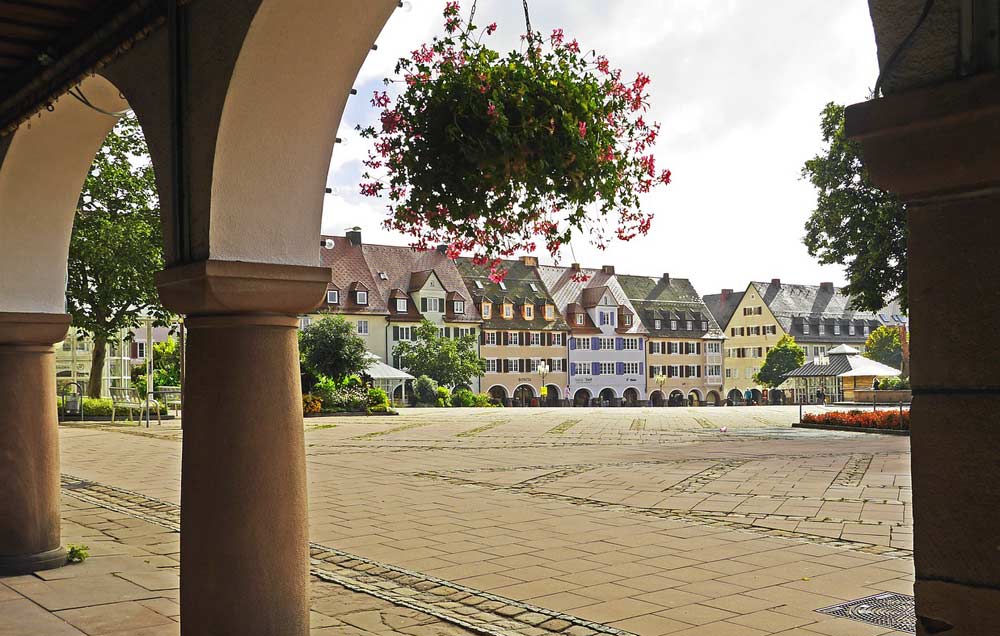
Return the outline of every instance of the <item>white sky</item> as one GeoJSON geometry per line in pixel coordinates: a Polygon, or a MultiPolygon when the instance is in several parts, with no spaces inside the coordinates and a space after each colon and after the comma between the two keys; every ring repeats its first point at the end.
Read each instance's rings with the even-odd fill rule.
{"type": "MultiPolygon", "coordinates": [[[[866,0],[575,0],[530,0],[532,26],[547,35],[553,28],[564,28],[568,40],[576,37],[584,49],[595,48],[629,77],[640,71],[651,75],[649,119],[663,124],[656,149],[657,166],[672,169],[673,183],[650,194],[642,206],[656,214],[649,235],[599,251],[581,237],[573,241],[576,259],[587,267],[613,263],[620,273],[658,275],[664,272],[691,279],[700,294],[717,293],[722,287],[744,288],[749,281],[777,278],[794,283],[845,282],[841,266],[819,266],[802,245],[803,226],[815,203],[814,189],[799,177],[802,163],[820,150],[819,113],[828,101],[851,104],[865,99],[879,72],[866,0]]],[[[412,11],[397,11],[384,29],[354,84],[360,94],[349,100],[339,135],[346,140],[333,154],[328,183],[338,194],[326,197],[323,221],[324,233],[342,234],[347,227],[361,226],[365,242],[408,244],[408,237],[383,230],[384,202],[359,196],[358,185],[367,143],[352,128],[375,122],[376,111],[367,100],[391,73],[396,60],[440,32],[442,0],[412,0],[412,11]]],[[[501,52],[516,46],[525,24],[518,0],[479,0],[475,23],[484,26],[495,20],[500,27],[491,44],[501,52]]],[[[565,246],[562,263],[575,260],[565,246]]],[[[471,4],[462,2],[463,17],[471,4]]]]}

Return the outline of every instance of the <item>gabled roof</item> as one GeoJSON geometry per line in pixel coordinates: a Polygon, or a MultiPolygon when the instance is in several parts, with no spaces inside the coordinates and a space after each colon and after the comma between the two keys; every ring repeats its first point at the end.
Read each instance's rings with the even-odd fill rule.
{"type": "Polygon", "coordinates": [[[787,374],[785,378],[796,377],[886,377],[898,376],[901,372],[897,369],[860,355],[855,349],[841,345],[831,350],[825,364],[815,361],[811,361],[787,374]]]}
{"type": "Polygon", "coordinates": [[[736,292],[732,290],[724,290],[725,293],[707,295],[703,297],[703,301],[709,311],[713,316],[721,328],[725,329],[730,321],[737,307],[743,299],[744,291],[736,292]]]}
{"type": "Polygon", "coordinates": [[[320,247],[320,265],[331,268],[331,283],[327,288],[334,290],[356,290],[359,284],[369,291],[367,305],[356,305],[353,294],[341,295],[340,303],[336,305],[326,305],[330,310],[350,314],[387,314],[386,297],[377,290],[372,273],[367,264],[361,247],[353,244],[343,236],[324,236],[320,239],[331,239],[335,246],[331,249],[320,247]]]}
{"type": "Polygon", "coordinates": [[[618,281],[634,307],[639,318],[651,335],[661,337],[722,338],[722,332],[719,325],[691,283],[689,279],[670,277],[654,277],[627,275],[617,275],[618,281]],[[685,329],[687,320],[694,321],[694,330],[690,331],[685,329]],[[671,320],[678,320],[678,329],[671,330],[671,320]],[[707,329],[701,330],[701,321],[707,322],[707,329]],[[656,329],[656,319],[661,320],[660,329],[656,329]]]}
{"type": "MultiPolygon", "coordinates": [[[[551,294],[559,310],[565,313],[570,303],[578,303],[582,306],[586,306],[585,291],[604,287],[613,298],[616,305],[626,305],[633,314],[638,313],[619,283],[618,276],[600,269],[582,268],[578,270],[569,267],[553,266],[539,266],[537,270],[543,282],[551,294]],[[580,280],[581,275],[587,280],[580,280]]],[[[643,334],[647,332],[641,321],[634,321],[631,327],[624,331],[628,333],[643,334]]],[[[587,292],[588,299],[597,292],[587,292]]],[[[618,333],[623,333],[623,329],[618,329],[618,333]]],[[[589,327],[594,327],[590,322],[589,327]]]]}
{"type": "Polygon", "coordinates": [[[523,330],[564,330],[568,328],[564,317],[535,268],[524,265],[521,260],[504,260],[501,266],[508,271],[503,283],[505,289],[501,289],[499,285],[489,280],[489,272],[487,268],[475,265],[470,258],[463,257],[456,261],[459,270],[466,282],[466,288],[476,302],[486,301],[498,306],[508,302],[519,307],[526,303],[535,305],[533,320],[525,320],[520,310],[514,310],[514,319],[508,320],[503,318],[500,311],[494,310],[490,319],[485,320],[484,328],[490,329],[523,330]],[[544,308],[545,304],[551,304],[555,309],[553,321],[544,320],[544,308]]]}

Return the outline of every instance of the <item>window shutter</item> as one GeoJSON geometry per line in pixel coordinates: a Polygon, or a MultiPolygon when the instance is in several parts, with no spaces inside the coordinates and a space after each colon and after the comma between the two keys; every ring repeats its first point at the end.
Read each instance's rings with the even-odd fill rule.
{"type": "Polygon", "coordinates": [[[639,337],[638,350],[644,350],[644,339],[639,337]]]}
{"type": "Polygon", "coordinates": [[[576,363],[571,363],[570,366],[570,375],[576,375],[576,363]]]}
{"type": "Polygon", "coordinates": [[[600,364],[597,362],[592,362],[592,375],[600,375],[600,364]]]}
{"type": "Polygon", "coordinates": [[[701,370],[702,372],[702,368],[701,365],[697,365],[699,366],[696,366],[696,373],[697,377],[701,377],[702,375],[701,370]]]}
{"type": "Polygon", "coordinates": [[[567,360],[568,359],[564,358],[562,359],[561,360],[561,368],[564,372],[567,368],[567,360]]]}
{"type": "Polygon", "coordinates": [[[393,330],[393,340],[398,342],[399,338],[399,327],[394,325],[393,330]]]}
{"type": "Polygon", "coordinates": [[[509,336],[508,332],[502,332],[502,341],[504,346],[510,345],[509,344],[509,336]]]}
{"type": "Polygon", "coordinates": [[[484,345],[486,341],[485,335],[486,335],[485,331],[481,331],[480,334],[480,345],[484,345]]]}
{"type": "Polygon", "coordinates": [[[591,346],[592,350],[600,350],[600,338],[596,337],[592,337],[592,339],[591,346]]]}
{"type": "Polygon", "coordinates": [[[575,350],[576,348],[576,339],[570,336],[569,341],[569,349],[571,350],[575,350]]]}
{"type": "Polygon", "coordinates": [[[697,343],[696,344],[696,353],[700,355],[701,353],[701,343],[699,342],[697,343]]]}
{"type": "Polygon", "coordinates": [[[521,367],[520,371],[521,373],[525,373],[529,372],[530,368],[530,361],[527,359],[522,359],[521,362],[521,367]]]}
{"type": "Polygon", "coordinates": [[[424,298],[421,298],[421,310],[426,313],[428,310],[428,300],[426,297],[422,297],[424,298]]]}
{"type": "Polygon", "coordinates": [[[624,339],[621,337],[616,337],[615,340],[615,347],[617,351],[620,351],[624,349],[624,339]]]}
{"type": "Polygon", "coordinates": [[[654,372],[655,368],[655,367],[651,365],[649,368],[649,378],[654,378],[655,374],[654,372]]]}
{"type": "Polygon", "coordinates": [[[623,362],[620,362],[616,363],[616,375],[624,375],[624,364],[623,362]]]}
{"type": "Polygon", "coordinates": [[[644,371],[644,364],[645,363],[641,362],[639,364],[639,374],[642,375],[643,375],[644,371]]]}
{"type": "Polygon", "coordinates": [[[651,341],[648,345],[648,352],[649,354],[653,354],[654,352],[654,343],[652,342],[651,341]]]}
{"type": "Polygon", "coordinates": [[[673,377],[673,371],[674,367],[671,365],[667,367],[667,377],[673,377]]]}

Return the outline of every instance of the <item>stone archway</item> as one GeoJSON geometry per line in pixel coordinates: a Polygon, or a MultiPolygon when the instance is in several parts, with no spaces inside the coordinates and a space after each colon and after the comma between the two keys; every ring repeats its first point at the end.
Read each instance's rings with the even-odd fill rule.
{"type": "Polygon", "coordinates": [[[522,384],[517,386],[512,394],[513,405],[525,407],[534,405],[531,403],[536,397],[535,389],[530,385],[526,384],[522,384]]]}
{"type": "Polygon", "coordinates": [[[601,402],[601,406],[612,406],[616,403],[617,397],[613,388],[608,387],[601,390],[598,396],[601,402]]]}
{"type": "Polygon", "coordinates": [[[585,407],[590,405],[592,398],[591,392],[587,389],[581,388],[574,393],[573,405],[577,407],[585,407]]]}
{"type": "Polygon", "coordinates": [[[729,391],[727,395],[727,400],[731,406],[737,406],[741,404],[743,400],[743,394],[738,388],[734,388],[729,391]]]}
{"type": "Polygon", "coordinates": [[[649,397],[650,404],[655,407],[661,407],[665,405],[665,398],[663,392],[659,390],[656,390],[651,393],[649,397]]]}
{"type": "Polygon", "coordinates": [[[715,390],[711,390],[706,394],[705,401],[708,405],[715,406],[719,406],[721,402],[720,394],[715,390]]]}
{"type": "Polygon", "coordinates": [[[493,385],[488,391],[491,398],[496,404],[502,405],[506,405],[508,396],[506,387],[499,385],[493,385]]]}
{"type": "Polygon", "coordinates": [[[703,403],[702,396],[699,390],[695,389],[691,389],[688,393],[686,398],[688,406],[701,406],[703,403]]]}
{"type": "Polygon", "coordinates": [[[637,389],[632,387],[626,389],[623,393],[623,404],[631,407],[638,406],[639,400],[639,393],[637,389]]]}
{"type": "Polygon", "coordinates": [[[753,388],[755,389],[751,389],[752,402],[757,405],[762,404],[762,394],[759,389],[753,388]]]}
{"type": "Polygon", "coordinates": [[[686,400],[683,392],[678,389],[673,389],[670,393],[668,399],[668,406],[682,406],[686,405],[686,400]]]}
{"type": "Polygon", "coordinates": [[[561,396],[559,387],[554,384],[546,384],[546,390],[545,403],[550,406],[558,406],[561,402],[561,396]]]}

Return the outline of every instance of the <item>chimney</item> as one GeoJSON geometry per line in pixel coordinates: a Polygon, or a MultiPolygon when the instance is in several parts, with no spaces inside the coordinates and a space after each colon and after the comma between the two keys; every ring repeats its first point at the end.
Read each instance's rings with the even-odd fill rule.
{"type": "Polygon", "coordinates": [[[361,233],[360,228],[353,228],[346,232],[346,237],[352,246],[360,246],[362,243],[361,233]]]}
{"type": "Polygon", "coordinates": [[[521,257],[522,264],[527,267],[538,267],[538,261],[537,257],[530,255],[525,255],[521,257]]]}
{"type": "Polygon", "coordinates": [[[820,286],[820,290],[824,292],[830,293],[834,293],[834,287],[832,282],[821,282],[820,286]]]}
{"type": "Polygon", "coordinates": [[[723,302],[727,300],[729,296],[733,294],[733,289],[722,289],[721,292],[721,299],[723,302]]]}
{"type": "Polygon", "coordinates": [[[571,270],[577,272],[581,271],[581,265],[578,263],[573,263],[569,266],[571,270]]]}
{"type": "Polygon", "coordinates": [[[613,265],[605,265],[601,267],[604,274],[610,275],[614,275],[615,273],[615,269],[613,265]]]}
{"type": "Polygon", "coordinates": [[[448,249],[448,245],[446,244],[438,244],[436,247],[436,251],[440,253],[441,254],[446,254],[448,249]]]}
{"type": "Polygon", "coordinates": [[[669,284],[670,282],[670,277],[669,273],[663,273],[662,276],[662,280],[665,284],[669,284]]]}
{"type": "Polygon", "coordinates": [[[771,285],[778,287],[782,286],[781,285],[781,281],[780,278],[772,278],[771,281],[771,285]]]}

